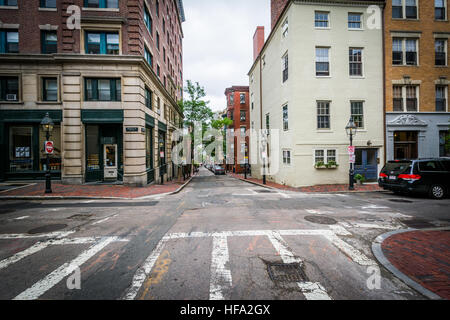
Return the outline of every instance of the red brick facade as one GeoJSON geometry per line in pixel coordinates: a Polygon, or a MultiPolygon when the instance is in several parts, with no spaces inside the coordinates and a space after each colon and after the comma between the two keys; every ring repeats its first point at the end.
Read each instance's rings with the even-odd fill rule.
{"type": "Polygon", "coordinates": [[[287,4],[290,0],[271,0],[271,28],[273,29],[278,20],[280,16],[287,4]]]}
{"type": "MultiPolygon", "coordinates": [[[[160,79],[163,84],[171,79],[176,90],[177,98],[181,98],[181,90],[183,82],[182,40],[183,35],[177,2],[178,0],[119,0],[119,9],[90,9],[83,8],[84,0],[58,0],[56,10],[44,9],[39,7],[40,1],[18,0],[18,9],[13,8],[5,9],[0,7],[0,20],[2,25],[19,25],[19,54],[41,54],[41,43],[40,26],[57,27],[58,47],[58,53],[82,53],[81,36],[80,30],[70,30],[67,25],[67,19],[71,16],[67,12],[67,8],[72,5],[78,6],[81,10],[81,26],[88,23],[90,27],[96,24],[104,26],[110,24],[121,24],[121,55],[139,55],[144,56],[144,50],[146,43],[153,57],[153,70],[157,73],[157,66],[160,65],[160,79]],[[144,6],[148,6],[148,10],[153,21],[152,36],[148,31],[144,21],[144,6]],[[156,36],[158,32],[160,40],[160,48],[158,49],[156,43],[156,36]],[[159,16],[155,4],[159,1],[159,16]],[[164,49],[166,53],[166,57],[164,62],[164,49]]],[[[164,86],[168,88],[168,84],[164,86]]]]}
{"type": "MultiPolygon", "coordinates": [[[[245,128],[246,131],[250,129],[250,121],[249,98],[249,86],[235,86],[226,89],[225,93],[227,100],[227,117],[233,120],[233,125],[227,129],[234,129],[235,135],[240,134],[241,128],[245,128]],[[241,94],[245,95],[245,101],[243,99],[241,104],[241,94]],[[241,118],[241,112],[245,113],[245,117],[241,118]]],[[[238,164],[239,154],[241,148],[237,136],[234,139],[234,154],[235,164],[230,166],[228,169],[233,171],[237,173],[243,173],[245,169],[244,165],[238,164]]],[[[249,137],[245,137],[246,148],[246,156],[250,155],[249,154],[249,137]]],[[[245,154],[240,157],[243,158],[245,154]]]]}
{"type": "Polygon", "coordinates": [[[256,60],[264,45],[265,30],[263,26],[258,26],[255,32],[253,39],[253,47],[254,61],[256,60]]]}

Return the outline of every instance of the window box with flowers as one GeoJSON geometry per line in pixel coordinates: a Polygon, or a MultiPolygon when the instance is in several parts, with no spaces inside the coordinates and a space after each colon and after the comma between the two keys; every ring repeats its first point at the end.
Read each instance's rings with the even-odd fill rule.
{"type": "Polygon", "coordinates": [[[314,167],[317,169],[337,169],[339,166],[336,161],[336,150],[315,150],[315,163],[314,167]]]}

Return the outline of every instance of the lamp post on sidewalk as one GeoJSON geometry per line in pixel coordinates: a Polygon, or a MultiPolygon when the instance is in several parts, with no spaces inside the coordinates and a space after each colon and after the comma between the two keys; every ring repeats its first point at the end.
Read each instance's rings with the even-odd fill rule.
{"type": "MultiPolygon", "coordinates": [[[[357,127],[353,120],[353,117],[351,117],[349,122],[346,127],[346,130],[347,134],[350,138],[350,146],[352,149],[353,145],[353,136],[356,135],[357,131],[357,127]]],[[[355,190],[354,185],[354,153],[350,155],[350,159],[349,184],[349,189],[350,191],[355,190]]]]}
{"type": "Polygon", "coordinates": [[[50,163],[49,154],[53,152],[48,152],[47,149],[47,144],[49,141],[54,125],[54,124],[48,113],[47,112],[45,116],[43,119],[40,124],[41,124],[43,130],[46,134],[46,142],[44,146],[44,150],[46,153],[46,172],[45,176],[46,180],[46,188],[45,193],[48,194],[52,193],[51,184],[51,178],[50,163]]]}

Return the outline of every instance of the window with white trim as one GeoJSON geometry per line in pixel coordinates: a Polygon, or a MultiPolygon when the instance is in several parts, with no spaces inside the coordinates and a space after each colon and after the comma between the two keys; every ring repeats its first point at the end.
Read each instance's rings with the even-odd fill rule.
{"type": "Polygon", "coordinates": [[[330,48],[322,47],[316,47],[316,76],[329,76],[330,74],[329,56],[329,52],[330,48]]]}
{"type": "Polygon", "coordinates": [[[447,64],[447,40],[445,39],[435,39],[435,65],[438,66],[446,66],[447,64]]]}
{"type": "Polygon", "coordinates": [[[329,28],[329,12],[317,11],[315,11],[315,27],[318,28],[329,28]]]}
{"type": "Polygon", "coordinates": [[[282,34],[283,38],[286,38],[288,34],[288,19],[286,19],[283,24],[282,29],[282,34]]]}
{"type": "Polygon", "coordinates": [[[364,102],[362,101],[352,101],[351,104],[351,115],[356,126],[361,129],[364,128],[364,102]]]}
{"type": "Polygon", "coordinates": [[[363,49],[359,48],[349,48],[349,72],[350,76],[358,77],[362,77],[363,75],[363,68],[362,61],[363,49]]]}
{"type": "Polygon", "coordinates": [[[328,101],[318,101],[317,104],[317,128],[320,129],[330,129],[330,102],[328,101]]]}
{"type": "Polygon", "coordinates": [[[360,13],[348,13],[348,29],[355,30],[361,30],[362,28],[362,14],[360,13]]]}
{"type": "Polygon", "coordinates": [[[446,20],[446,1],[444,0],[435,0],[435,20],[446,20]]]}
{"type": "Polygon", "coordinates": [[[393,38],[392,53],[392,65],[418,65],[418,39],[414,38],[393,38]]]}
{"type": "Polygon", "coordinates": [[[392,0],[392,18],[395,19],[418,19],[418,13],[417,0],[392,0]]]}
{"type": "Polygon", "coordinates": [[[314,153],[314,160],[315,164],[319,163],[328,164],[331,162],[337,163],[337,150],[335,149],[316,149],[314,153]]]}
{"type": "Polygon", "coordinates": [[[419,85],[393,85],[393,112],[417,112],[419,109],[419,98],[418,100],[419,92],[419,85]]]}
{"type": "Polygon", "coordinates": [[[288,105],[284,105],[286,106],[283,106],[283,129],[284,131],[288,131],[289,129],[289,124],[288,109],[288,105]]]}
{"type": "Polygon", "coordinates": [[[439,112],[445,112],[447,111],[448,95],[448,86],[446,85],[436,85],[436,111],[439,112]]]}
{"type": "Polygon", "coordinates": [[[291,151],[289,150],[283,150],[283,164],[288,165],[292,164],[291,163],[291,151]]]}

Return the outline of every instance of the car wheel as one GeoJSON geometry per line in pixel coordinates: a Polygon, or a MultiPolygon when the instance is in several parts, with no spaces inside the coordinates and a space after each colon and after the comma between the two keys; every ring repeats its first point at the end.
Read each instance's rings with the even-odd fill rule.
{"type": "Polygon", "coordinates": [[[430,189],[430,196],[434,199],[440,200],[444,198],[446,194],[446,191],[444,187],[440,185],[432,185],[430,189]]]}

